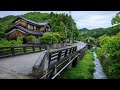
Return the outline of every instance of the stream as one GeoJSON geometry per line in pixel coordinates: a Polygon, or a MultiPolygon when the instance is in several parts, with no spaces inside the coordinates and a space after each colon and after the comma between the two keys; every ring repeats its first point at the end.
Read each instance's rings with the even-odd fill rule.
{"type": "Polygon", "coordinates": [[[93,74],[93,79],[107,79],[106,74],[104,72],[100,62],[98,58],[97,57],[96,53],[95,52],[93,53],[95,61],[94,62],[95,66],[94,70],[95,70],[93,74]]]}

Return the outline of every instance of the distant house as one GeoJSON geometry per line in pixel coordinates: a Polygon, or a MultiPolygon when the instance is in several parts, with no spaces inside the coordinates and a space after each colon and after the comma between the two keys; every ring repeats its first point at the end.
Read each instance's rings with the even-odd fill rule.
{"type": "Polygon", "coordinates": [[[38,23],[27,19],[23,17],[19,16],[11,23],[14,23],[14,25],[8,29],[6,33],[8,41],[9,40],[13,40],[17,39],[18,36],[23,36],[24,38],[24,43],[26,43],[26,41],[27,43],[26,36],[33,35],[36,37],[36,43],[40,41],[39,40],[40,36],[41,36],[46,32],[50,32],[50,24],[47,22],[38,23]]]}

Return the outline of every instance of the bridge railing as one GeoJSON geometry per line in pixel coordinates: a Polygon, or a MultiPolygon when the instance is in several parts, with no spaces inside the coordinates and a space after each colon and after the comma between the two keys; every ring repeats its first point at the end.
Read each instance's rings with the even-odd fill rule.
{"type": "Polygon", "coordinates": [[[26,45],[24,46],[18,46],[4,47],[0,47],[0,58],[9,56],[13,56],[18,55],[30,53],[37,52],[41,51],[41,46],[39,45],[26,45]]]}
{"type": "Polygon", "coordinates": [[[33,74],[39,78],[47,78],[47,77],[49,78],[54,75],[65,65],[72,59],[74,58],[76,53],[77,53],[77,46],[73,46],[71,47],[60,49],[58,49],[54,51],[50,51],[49,53],[49,51],[45,51],[42,53],[41,54],[37,61],[36,62],[33,67],[33,74]]]}
{"type": "Polygon", "coordinates": [[[66,48],[55,50],[57,51],[53,51],[49,52],[49,66],[55,63],[56,62],[62,61],[63,60],[68,56],[76,52],[77,50],[77,46],[73,46],[71,47],[66,48]]]}

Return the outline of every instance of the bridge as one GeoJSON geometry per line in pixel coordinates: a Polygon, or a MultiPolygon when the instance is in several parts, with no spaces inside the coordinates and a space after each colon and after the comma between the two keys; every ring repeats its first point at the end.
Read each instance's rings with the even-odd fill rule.
{"type": "MultiPolygon", "coordinates": [[[[81,42],[77,42],[79,43],[76,43],[72,46],[64,48],[52,50],[43,50],[42,52],[40,46],[33,46],[15,47],[8,47],[6,48],[10,48],[9,55],[6,54],[6,55],[2,53],[0,57],[0,78],[7,79],[32,79],[33,77],[28,76],[31,75],[35,77],[35,78],[42,79],[49,79],[49,78],[53,79],[57,77],[65,68],[70,67],[68,68],[75,67],[78,59],[79,60],[83,56],[86,49],[86,44],[81,42]],[[21,51],[18,54],[18,51],[21,50],[22,50],[22,54],[21,51]],[[18,49],[20,50],[16,50],[16,47],[18,49]],[[28,49],[26,48],[30,48],[28,49]],[[17,53],[15,52],[17,51],[17,53]],[[31,51],[30,49],[31,48],[31,51]]],[[[0,48],[1,51],[4,48],[0,48]]]]}

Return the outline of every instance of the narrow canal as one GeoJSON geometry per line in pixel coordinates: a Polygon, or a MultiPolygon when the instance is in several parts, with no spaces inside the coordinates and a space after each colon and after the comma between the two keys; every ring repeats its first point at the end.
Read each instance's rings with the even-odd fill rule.
{"type": "Polygon", "coordinates": [[[100,62],[98,58],[97,57],[96,53],[94,51],[93,55],[94,55],[95,62],[94,60],[95,68],[94,67],[95,70],[93,74],[93,79],[107,79],[106,74],[104,72],[100,62]]]}

